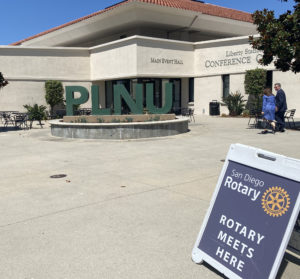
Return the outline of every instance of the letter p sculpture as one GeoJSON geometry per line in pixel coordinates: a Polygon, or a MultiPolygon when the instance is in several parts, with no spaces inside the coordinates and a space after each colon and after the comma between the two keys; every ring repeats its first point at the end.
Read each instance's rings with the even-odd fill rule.
{"type": "Polygon", "coordinates": [[[66,115],[69,116],[73,116],[74,114],[74,105],[79,105],[84,103],[88,101],[89,97],[89,93],[87,89],[85,87],[79,86],[66,86],[66,115]],[[75,98],[75,92],[81,93],[79,98],[75,98]]]}

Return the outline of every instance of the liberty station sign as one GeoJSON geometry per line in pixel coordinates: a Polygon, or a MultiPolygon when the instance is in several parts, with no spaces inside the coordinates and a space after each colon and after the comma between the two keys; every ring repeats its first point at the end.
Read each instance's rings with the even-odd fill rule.
{"type": "Polygon", "coordinates": [[[254,62],[258,62],[262,57],[262,52],[251,48],[246,48],[246,49],[238,51],[232,51],[226,50],[222,59],[210,59],[205,61],[205,68],[211,68],[224,67],[240,65],[247,64],[251,64],[254,62]]]}

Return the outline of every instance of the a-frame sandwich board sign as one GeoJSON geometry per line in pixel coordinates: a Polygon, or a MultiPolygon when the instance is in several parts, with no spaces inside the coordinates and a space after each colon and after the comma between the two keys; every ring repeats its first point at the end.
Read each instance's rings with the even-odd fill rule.
{"type": "Polygon", "coordinates": [[[192,254],[193,261],[197,263],[206,262],[229,278],[258,279],[267,279],[275,278],[299,212],[300,204],[300,160],[294,159],[240,144],[232,144],[229,150],[208,210],[197,238],[192,254]]]}

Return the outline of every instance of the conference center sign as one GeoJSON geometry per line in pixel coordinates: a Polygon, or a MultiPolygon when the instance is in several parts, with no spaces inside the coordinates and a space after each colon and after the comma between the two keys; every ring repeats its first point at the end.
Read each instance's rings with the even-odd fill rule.
{"type": "Polygon", "coordinates": [[[209,59],[204,61],[205,68],[216,68],[241,65],[249,64],[258,63],[259,61],[262,57],[262,52],[254,49],[246,48],[241,50],[235,51],[229,50],[225,50],[223,54],[222,53],[222,58],[216,59],[209,59]]]}
{"type": "Polygon", "coordinates": [[[229,278],[258,279],[275,278],[290,237],[300,209],[300,161],[240,144],[235,144],[230,147],[222,172],[220,176],[208,211],[204,220],[192,253],[192,259],[197,263],[206,262],[229,278]]]}

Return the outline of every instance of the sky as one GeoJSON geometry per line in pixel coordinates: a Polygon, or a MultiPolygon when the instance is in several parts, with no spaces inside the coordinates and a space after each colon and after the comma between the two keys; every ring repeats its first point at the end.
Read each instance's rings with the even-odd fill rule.
{"type": "MultiPolygon", "coordinates": [[[[52,28],[87,15],[105,8],[116,3],[121,2],[121,0],[0,0],[0,45],[7,45],[29,37],[52,28]]],[[[293,0],[290,0],[286,3],[279,0],[253,0],[249,1],[243,0],[205,0],[205,3],[208,3],[244,11],[252,13],[256,10],[261,10],[265,8],[275,11],[276,16],[283,13],[287,10],[292,10],[295,3],[293,0]]]]}

